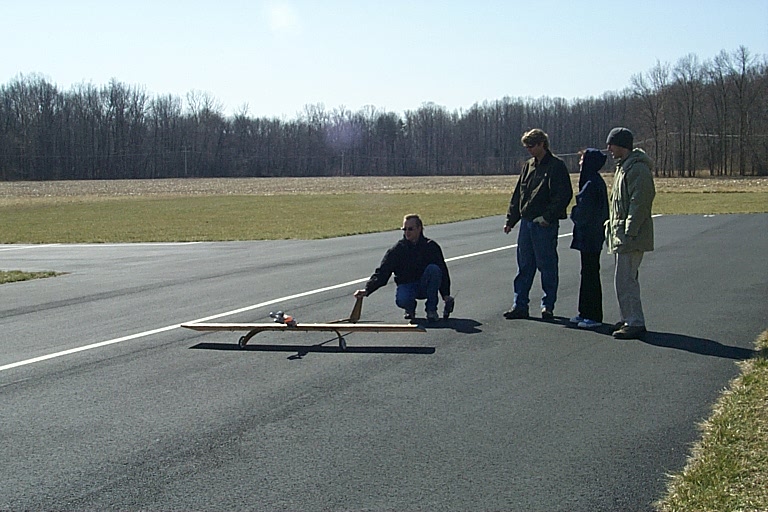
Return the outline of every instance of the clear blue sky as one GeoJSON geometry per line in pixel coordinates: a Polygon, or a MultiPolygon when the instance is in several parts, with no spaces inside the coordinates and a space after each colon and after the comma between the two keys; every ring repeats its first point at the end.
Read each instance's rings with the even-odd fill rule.
{"type": "Polygon", "coordinates": [[[540,97],[585,98],[626,88],[632,74],[648,72],[658,61],[674,65],[681,57],[693,52],[703,61],[745,45],[753,54],[768,55],[768,0],[635,0],[549,0],[545,1],[439,0],[224,0],[212,1],[142,0],[126,1],[44,0],[29,2],[1,0],[3,22],[1,34],[0,84],[6,84],[20,75],[39,74],[64,91],[81,82],[104,86],[112,79],[145,89],[151,97],[171,94],[184,99],[189,91],[206,93],[220,102],[227,117],[247,105],[249,116],[293,119],[308,105],[322,104],[328,111],[342,106],[355,112],[366,105],[401,114],[431,101],[452,111],[505,97],[540,97]]]}

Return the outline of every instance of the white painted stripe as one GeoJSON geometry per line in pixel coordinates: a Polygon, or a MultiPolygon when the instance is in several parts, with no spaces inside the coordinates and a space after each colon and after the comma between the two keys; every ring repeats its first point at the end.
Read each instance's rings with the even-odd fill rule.
{"type": "Polygon", "coordinates": [[[75,348],[21,361],[0,366],[0,371],[6,370],[64,356],[101,347],[152,335],[179,328],[180,324],[170,326],[123,337],[75,348]]]}
{"type": "Polygon", "coordinates": [[[0,247],[0,252],[15,251],[23,250],[36,249],[51,247],[56,247],[61,245],[59,244],[45,244],[47,245],[42,245],[20,246],[8,246],[0,247]]]}
{"type": "Polygon", "coordinates": [[[174,242],[130,243],[109,243],[87,244],[63,244],[59,243],[49,244],[41,244],[18,246],[12,245],[0,246],[0,252],[7,251],[30,250],[41,249],[55,247],[85,248],[138,247],[143,247],[180,246],[207,243],[195,241],[196,242],[174,242]]]}
{"type": "MultiPolygon", "coordinates": [[[[0,371],[3,371],[81,352],[136,339],[161,333],[176,329],[181,327],[181,323],[172,325],[117,338],[41,356],[0,366],[0,371]]],[[[284,301],[307,296],[352,285],[361,283],[367,281],[367,277],[355,280],[330,286],[270,300],[242,308],[183,323],[194,323],[205,322],[251,310],[267,306],[284,301]]]]}

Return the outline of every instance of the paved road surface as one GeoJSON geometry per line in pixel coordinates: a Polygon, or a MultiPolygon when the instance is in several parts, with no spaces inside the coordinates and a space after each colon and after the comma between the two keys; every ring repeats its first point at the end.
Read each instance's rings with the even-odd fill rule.
{"type": "MultiPolygon", "coordinates": [[[[425,228],[427,234],[440,242],[448,258],[457,298],[455,318],[422,334],[354,334],[347,337],[349,351],[340,352],[333,337],[320,333],[261,333],[246,351],[234,350],[238,333],[197,333],[177,326],[191,320],[265,321],[270,310],[287,309],[301,321],[326,321],[346,316],[354,303],[351,294],[375,267],[385,249],[401,235],[392,232],[321,241],[61,246],[0,246],[0,268],[65,271],[67,276],[0,286],[0,460],[0,510],[545,510],[549,511],[648,510],[665,489],[665,473],[680,470],[714,399],[738,372],[737,362],[751,356],[752,341],[768,326],[768,215],[727,216],[668,216],[656,218],[657,250],[646,257],[640,272],[650,333],[645,341],[616,341],[606,332],[587,332],[567,327],[565,320],[574,314],[578,284],[578,253],[569,249],[569,221],[560,230],[561,280],[556,322],[504,320],[500,314],[510,306],[516,231],[505,237],[500,217],[425,228]]],[[[365,300],[364,320],[399,322],[391,284],[365,300]]],[[[611,282],[612,260],[603,257],[606,322],[618,318],[611,282]]]]}

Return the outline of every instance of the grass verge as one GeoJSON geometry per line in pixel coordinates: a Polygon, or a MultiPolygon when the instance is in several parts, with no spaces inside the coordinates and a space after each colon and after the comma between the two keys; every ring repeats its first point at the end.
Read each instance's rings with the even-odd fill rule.
{"type": "Polygon", "coordinates": [[[701,425],[703,437],[695,446],[691,457],[682,472],[672,476],[667,495],[656,505],[661,512],[681,512],[768,511],[768,330],[756,342],[757,357],[740,363],[741,373],[731,384],[715,405],[712,416],[701,425]]]}
{"type": "Polygon", "coordinates": [[[0,270],[0,284],[4,284],[14,282],[51,277],[58,275],[58,273],[49,271],[41,272],[28,272],[17,270],[12,270],[8,271],[4,270],[0,270]]]}

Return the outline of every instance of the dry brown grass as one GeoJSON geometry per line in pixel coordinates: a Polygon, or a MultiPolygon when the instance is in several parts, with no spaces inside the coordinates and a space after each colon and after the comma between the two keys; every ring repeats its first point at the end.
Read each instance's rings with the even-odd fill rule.
{"type": "MultiPolygon", "coordinates": [[[[33,182],[0,182],[0,205],[16,204],[36,198],[57,202],[139,197],[237,195],[335,194],[369,192],[374,193],[430,193],[453,192],[474,194],[511,192],[517,180],[517,176],[429,176],[425,177],[345,177],[323,178],[208,178],[136,180],[55,181],[33,182]]],[[[758,177],[740,178],[729,177],[725,178],[656,178],[657,192],[688,192],[695,193],[718,192],[768,192],[768,178],[758,177]]],[[[613,175],[606,173],[604,177],[610,186],[613,175]]],[[[571,174],[575,187],[578,182],[578,175],[571,174]]]]}

